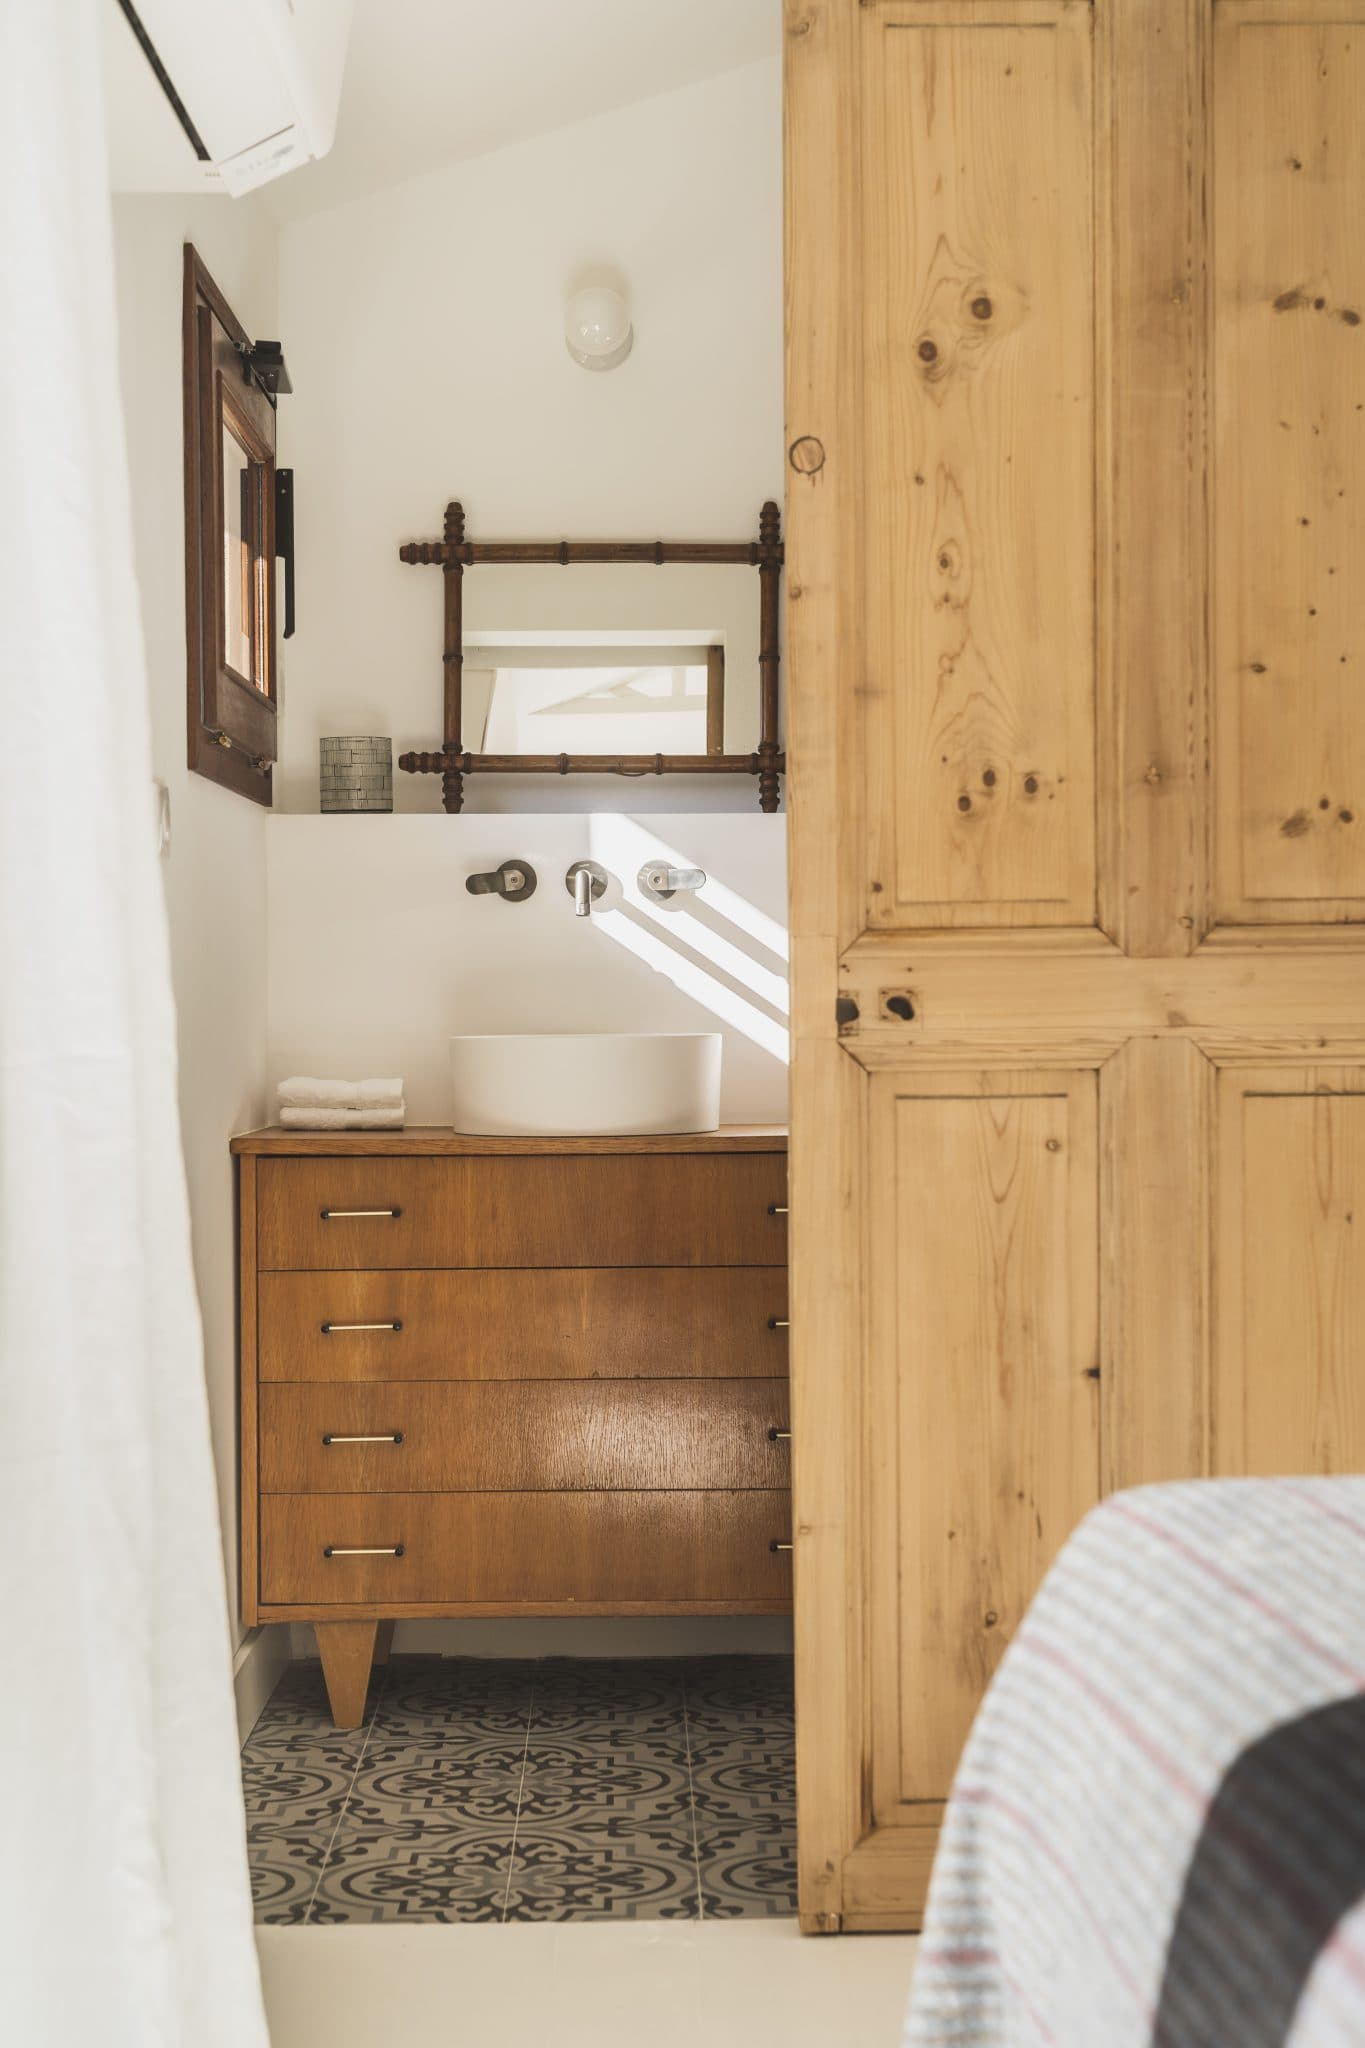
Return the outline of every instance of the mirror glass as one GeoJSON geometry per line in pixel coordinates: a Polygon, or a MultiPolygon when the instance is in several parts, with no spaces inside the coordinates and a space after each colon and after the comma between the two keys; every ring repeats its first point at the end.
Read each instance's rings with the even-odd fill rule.
{"type": "Polygon", "coordinates": [[[502,757],[748,754],[759,742],[759,575],[746,565],[473,564],[463,577],[464,641],[462,740],[467,751],[502,757]]]}
{"type": "Polygon", "coordinates": [[[224,410],[221,416],[223,575],[223,662],[236,676],[260,691],[268,691],[260,564],[264,545],[263,464],[248,450],[224,410]]]}
{"type": "Polygon", "coordinates": [[[708,751],[708,718],[723,722],[724,647],[581,645],[553,639],[548,643],[500,647],[484,641],[474,667],[467,658],[464,673],[464,736],[469,750],[494,755],[621,754],[699,755],[708,751]]]}

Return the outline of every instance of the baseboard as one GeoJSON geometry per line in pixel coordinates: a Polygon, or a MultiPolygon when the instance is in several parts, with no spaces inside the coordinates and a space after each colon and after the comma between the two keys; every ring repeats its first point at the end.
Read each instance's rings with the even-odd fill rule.
{"type": "Polygon", "coordinates": [[[268,1625],[250,1629],[234,1656],[233,1671],[239,1740],[245,1742],[291,1659],[291,1632],[288,1625],[268,1625]]]}
{"type": "MultiPolygon", "coordinates": [[[[491,1658],[592,1657],[637,1658],[739,1654],[791,1654],[793,1624],[788,1616],[639,1616],[635,1617],[556,1617],[460,1620],[399,1620],[392,1648],[399,1653],[491,1658]]],[[[313,1630],[310,1624],[293,1624],[293,1656],[303,1658],[317,1655],[313,1630]]]]}

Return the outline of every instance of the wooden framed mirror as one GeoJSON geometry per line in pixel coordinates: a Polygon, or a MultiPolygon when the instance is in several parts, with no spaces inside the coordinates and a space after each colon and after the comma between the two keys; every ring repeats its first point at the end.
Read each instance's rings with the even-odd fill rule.
{"type": "Polygon", "coordinates": [[[438,749],[400,754],[398,767],[408,773],[441,775],[444,811],[458,814],[465,801],[465,776],[486,774],[661,776],[670,775],[747,775],[755,778],[761,811],[776,812],[786,760],[779,741],[779,605],[783,547],[778,506],[764,503],[757,538],[746,542],[549,541],[481,542],[467,538],[463,506],[454,500],[447,507],[442,540],[404,543],[398,553],[405,564],[440,566],[443,573],[443,732],[438,749]],[[467,632],[464,574],[469,567],[538,566],[551,574],[582,564],[757,570],[756,688],[746,691],[724,631],[711,623],[719,607],[710,597],[675,599],[651,617],[599,619],[594,630],[546,631],[538,624],[467,632]],[[751,705],[752,741],[735,745],[745,714],[751,705]],[[579,732],[600,743],[583,747],[570,743],[579,732]],[[654,745],[630,744],[637,734],[654,745]]]}

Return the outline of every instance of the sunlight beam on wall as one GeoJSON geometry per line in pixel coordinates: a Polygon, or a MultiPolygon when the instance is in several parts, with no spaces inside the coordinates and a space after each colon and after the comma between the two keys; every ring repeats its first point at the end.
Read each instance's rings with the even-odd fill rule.
{"type": "Polygon", "coordinates": [[[683,993],[786,1065],[789,1057],[788,1034],[784,1027],[709,971],[642,926],[625,910],[607,910],[594,913],[594,923],[600,931],[673,983],[683,993]]]}
{"type": "MultiPolygon", "coordinates": [[[[675,867],[704,866],[695,856],[665,844],[658,835],[625,815],[594,814],[590,821],[591,855],[619,877],[631,901],[656,911],[659,906],[647,905],[635,886],[636,873],[645,862],[663,859],[675,867]]],[[[785,963],[789,956],[788,934],[783,925],[709,872],[703,899],[710,909],[755,942],[777,960],[785,963]]],[[[779,1008],[787,1008],[785,978],[779,1008]]]]}

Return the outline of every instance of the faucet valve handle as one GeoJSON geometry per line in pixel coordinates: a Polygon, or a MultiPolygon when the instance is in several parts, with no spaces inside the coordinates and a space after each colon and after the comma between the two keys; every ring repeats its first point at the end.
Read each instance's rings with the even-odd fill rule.
{"type": "Polygon", "coordinates": [[[698,868],[674,868],[662,862],[646,862],[638,871],[637,884],[644,895],[658,901],[668,901],[678,891],[700,891],[707,879],[705,872],[698,868]]]}
{"type": "Polygon", "coordinates": [[[538,877],[529,862],[516,859],[502,862],[497,869],[490,872],[470,874],[466,879],[467,892],[474,895],[495,894],[510,902],[524,901],[535,892],[538,877]]]}

